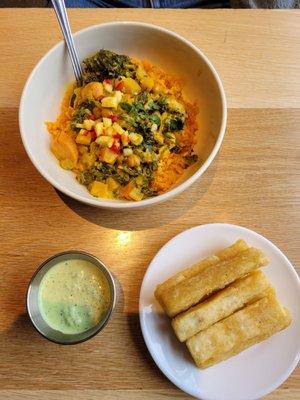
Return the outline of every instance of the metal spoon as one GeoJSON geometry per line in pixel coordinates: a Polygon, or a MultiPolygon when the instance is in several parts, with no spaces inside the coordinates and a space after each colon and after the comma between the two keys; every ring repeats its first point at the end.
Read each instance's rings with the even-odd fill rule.
{"type": "Polygon", "coordinates": [[[78,86],[82,86],[83,82],[82,75],[82,70],[78,55],[74,44],[73,37],[71,31],[67,14],[64,0],[51,0],[59,23],[61,28],[71,61],[77,83],[78,86]]]}

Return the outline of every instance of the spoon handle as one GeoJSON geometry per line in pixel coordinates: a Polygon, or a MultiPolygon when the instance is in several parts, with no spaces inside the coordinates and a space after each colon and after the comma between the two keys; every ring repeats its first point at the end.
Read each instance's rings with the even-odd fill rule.
{"type": "Polygon", "coordinates": [[[65,40],[71,61],[77,83],[78,86],[82,86],[83,81],[82,80],[82,70],[77,52],[74,44],[73,37],[71,31],[67,14],[64,0],[51,0],[59,23],[65,40]]]}

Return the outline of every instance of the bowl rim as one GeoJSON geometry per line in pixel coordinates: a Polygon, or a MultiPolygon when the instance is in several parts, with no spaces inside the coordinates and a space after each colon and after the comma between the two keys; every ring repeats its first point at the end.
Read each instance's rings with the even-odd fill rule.
{"type": "Polygon", "coordinates": [[[77,344],[82,343],[91,339],[103,330],[108,323],[111,318],[114,311],[116,305],[117,297],[116,286],[114,278],[108,267],[98,258],[92,254],[84,251],[78,250],[68,250],[61,252],[57,253],[49,257],[40,264],[31,277],[27,287],[26,298],[26,310],[29,317],[31,323],[37,332],[44,338],[53,343],[63,345],[73,345],[77,344]],[[75,340],[70,342],[66,342],[54,339],[49,337],[42,332],[39,327],[34,321],[32,317],[29,299],[30,295],[30,291],[35,278],[40,271],[50,262],[55,259],[69,254],[72,255],[78,255],[79,259],[82,256],[89,258],[91,263],[92,263],[104,273],[111,289],[111,293],[112,297],[110,303],[109,309],[104,319],[97,324],[98,326],[96,330],[91,334],[81,339],[75,340]]]}
{"type": "Polygon", "coordinates": [[[158,25],[140,22],[130,21],[118,21],[114,22],[110,22],[93,25],[75,32],[72,36],[75,38],[83,33],[107,27],[122,26],[132,26],[143,27],[159,31],[166,35],[171,36],[189,47],[203,59],[212,73],[217,84],[220,95],[222,107],[222,116],[221,125],[216,142],[211,152],[205,161],[189,178],[182,182],[177,186],[162,194],[145,200],[128,202],[118,202],[113,200],[105,199],[97,200],[92,197],[87,199],[76,193],[61,185],[36,161],[27,144],[25,132],[23,128],[23,111],[28,89],[34,76],[42,63],[53,53],[60,47],[64,45],[63,39],[51,48],[44,55],[37,63],[29,75],[24,86],[21,97],[19,108],[19,125],[22,142],[28,156],[33,164],[43,177],[55,188],[66,195],[82,203],[92,206],[111,209],[135,209],[160,203],[173,197],[181,193],[194,183],[208,168],[215,158],[219,150],[225,134],[227,119],[227,103],[224,88],[221,79],[214,66],[203,52],[191,42],[175,32],[158,25]]]}

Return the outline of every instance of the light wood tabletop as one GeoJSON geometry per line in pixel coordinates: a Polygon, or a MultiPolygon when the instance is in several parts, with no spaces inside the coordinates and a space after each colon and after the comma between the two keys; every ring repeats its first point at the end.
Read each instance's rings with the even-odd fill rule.
{"type": "MultiPolygon", "coordinates": [[[[87,10],[70,10],[71,25],[75,31],[93,24],[116,20],[133,20],[154,23],[178,32],[201,48],[215,65],[223,80],[228,100],[229,114],[227,132],[218,157],[202,178],[183,194],[167,203],[140,211],[122,213],[92,208],[81,204],[59,193],[43,179],[30,162],[21,143],[18,125],[18,107],[22,89],[30,71],[41,56],[62,38],[53,11],[44,9],[0,9],[0,132],[1,138],[0,161],[0,399],[103,399],[107,400],[186,399],[190,398],[170,383],[153,363],[142,338],[138,316],[139,289],[147,266],[158,250],[175,235],[195,225],[216,222],[239,224],[261,233],[279,246],[295,266],[299,266],[300,206],[300,11],[198,10],[87,10]],[[95,254],[109,266],[118,284],[118,303],[113,318],[103,332],[88,342],[75,346],[58,346],[43,339],[32,327],[26,314],[25,299],[28,282],[38,265],[49,256],[68,249],[80,249],[95,254]]],[[[266,399],[300,399],[300,371],[296,369],[284,384],[266,399]]]]}

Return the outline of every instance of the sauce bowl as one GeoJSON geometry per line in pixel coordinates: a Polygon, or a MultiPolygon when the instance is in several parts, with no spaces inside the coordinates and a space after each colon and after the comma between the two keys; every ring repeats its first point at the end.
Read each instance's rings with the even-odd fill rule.
{"type": "Polygon", "coordinates": [[[101,331],[107,324],[112,314],[116,301],[116,290],[114,280],[107,267],[96,257],[88,253],[81,251],[68,251],[59,253],[51,257],[42,263],[33,276],[29,284],[27,295],[27,308],[28,314],[33,325],[40,334],[47,339],[58,344],[75,344],[83,342],[91,338],[101,331]],[[102,319],[93,327],[90,329],[81,333],[71,334],[66,334],[52,328],[51,328],[43,318],[39,306],[39,291],[42,280],[47,272],[58,263],[62,261],[72,260],[73,259],[82,259],[90,262],[95,266],[100,269],[107,281],[110,289],[110,303],[108,308],[102,319]]]}

